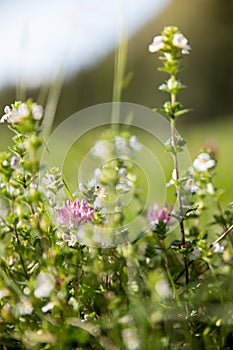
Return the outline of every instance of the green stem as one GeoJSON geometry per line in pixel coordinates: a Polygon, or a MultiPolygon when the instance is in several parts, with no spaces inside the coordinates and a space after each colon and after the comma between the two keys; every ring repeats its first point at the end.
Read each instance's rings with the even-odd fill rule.
{"type": "MultiPolygon", "coordinates": [[[[184,223],[184,211],[183,207],[181,190],[179,182],[180,177],[179,176],[179,163],[177,153],[177,148],[175,130],[175,118],[172,118],[170,123],[171,127],[171,141],[174,152],[173,153],[174,164],[176,183],[176,190],[178,203],[180,220],[179,221],[180,230],[181,234],[182,245],[185,246],[186,244],[185,236],[184,223]]],[[[184,256],[185,277],[186,283],[187,285],[189,282],[188,261],[187,256],[184,256]]],[[[171,94],[171,108],[173,112],[176,101],[176,94],[172,93],[171,94]]]]}
{"type": "MultiPolygon", "coordinates": [[[[22,257],[21,253],[18,253],[20,258],[20,262],[21,262],[24,273],[26,279],[28,279],[28,275],[26,267],[24,263],[24,261],[22,257]]],[[[15,232],[16,239],[18,246],[22,246],[21,245],[19,237],[17,230],[16,225],[14,225],[14,234],[15,232]]]]}
{"type": "Polygon", "coordinates": [[[119,45],[117,50],[115,54],[114,71],[113,95],[112,97],[113,103],[111,119],[112,127],[116,134],[118,133],[118,126],[120,119],[120,106],[118,102],[120,102],[123,88],[123,83],[125,72],[126,61],[127,49],[127,42],[126,40],[124,31],[122,31],[120,36],[119,45]]]}
{"type": "Polygon", "coordinates": [[[170,268],[170,263],[167,254],[167,249],[166,251],[164,240],[160,243],[162,243],[162,249],[165,263],[165,267],[167,275],[173,291],[177,304],[180,308],[181,304],[180,299],[178,294],[177,291],[176,286],[171,273],[170,268]]]}

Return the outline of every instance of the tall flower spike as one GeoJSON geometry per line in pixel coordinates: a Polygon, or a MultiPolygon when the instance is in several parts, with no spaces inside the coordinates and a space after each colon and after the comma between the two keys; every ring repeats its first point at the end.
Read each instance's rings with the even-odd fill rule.
{"type": "Polygon", "coordinates": [[[181,33],[179,32],[177,27],[172,26],[170,27],[165,27],[162,33],[162,35],[156,36],[154,37],[152,42],[148,47],[149,52],[154,53],[159,52],[157,51],[163,50],[165,55],[166,59],[171,58],[169,57],[170,53],[174,50],[172,49],[175,48],[181,49],[181,53],[184,54],[189,54],[191,47],[188,43],[188,39],[181,33]]]}
{"type": "Polygon", "coordinates": [[[6,106],[4,109],[4,113],[5,113],[0,120],[0,123],[8,122],[9,123],[16,123],[21,122],[26,118],[30,116],[35,120],[41,120],[43,116],[43,107],[35,103],[34,102],[33,104],[31,100],[29,100],[23,103],[19,101],[15,102],[15,104],[11,106],[13,107],[6,106]]]}

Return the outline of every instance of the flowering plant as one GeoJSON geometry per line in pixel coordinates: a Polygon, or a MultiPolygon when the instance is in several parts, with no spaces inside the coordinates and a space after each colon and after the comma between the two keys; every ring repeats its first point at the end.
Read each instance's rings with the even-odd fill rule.
{"type": "Polygon", "coordinates": [[[188,112],[177,99],[178,93],[185,87],[177,77],[182,56],[190,53],[191,48],[186,37],[175,26],[165,27],[161,35],[155,37],[149,47],[151,53],[160,52],[163,66],[159,68],[170,76],[158,89],[169,94],[170,98],[158,111],[168,118],[171,136],[165,141],[165,150],[172,156],[174,167],[171,178],[166,186],[175,192],[173,203],[159,205],[156,197],[149,207],[143,206],[144,192],[141,174],[134,161],[140,158],[144,147],[140,139],[128,129],[114,126],[105,129],[98,141],[94,143],[90,153],[101,165],[88,172],[84,182],[80,182],[76,191],[72,193],[60,169],[55,166],[43,171],[44,164],[40,162],[43,139],[43,108],[30,100],[16,103],[5,108],[1,123],[7,123],[14,134],[13,143],[8,150],[0,154],[0,253],[0,343],[3,349],[174,349],[230,349],[232,341],[232,260],[232,238],[233,220],[232,203],[223,208],[220,202],[220,193],[213,182],[217,162],[211,149],[202,149],[190,167],[183,171],[179,163],[185,146],[185,140],[177,135],[175,128],[177,118],[188,112]],[[141,218],[133,225],[127,225],[135,214],[141,218]],[[136,236],[131,233],[139,227],[141,231],[136,236]]]}

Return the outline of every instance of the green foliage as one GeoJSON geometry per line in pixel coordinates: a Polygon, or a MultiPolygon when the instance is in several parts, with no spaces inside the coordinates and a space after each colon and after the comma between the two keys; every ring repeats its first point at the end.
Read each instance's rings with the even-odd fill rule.
{"type": "MultiPolygon", "coordinates": [[[[17,102],[6,110],[2,120],[8,122],[13,134],[13,146],[0,154],[0,343],[1,349],[146,349],[230,349],[232,344],[233,306],[232,270],[233,266],[231,238],[233,217],[232,203],[223,209],[220,202],[220,192],[214,185],[216,162],[212,154],[205,150],[193,161],[193,168],[180,175],[178,154],[183,152],[185,141],[174,134],[175,119],[185,111],[174,98],[184,87],[175,76],[180,70],[179,63],[182,55],[191,49],[177,27],[166,27],[159,39],[160,50],[163,54],[163,70],[172,76],[159,88],[171,95],[171,100],[164,105],[163,112],[170,118],[171,134],[165,148],[173,156],[175,173],[169,185],[174,187],[178,201],[178,208],[168,207],[158,208],[156,204],[144,218],[152,224],[146,233],[142,232],[134,243],[128,244],[128,231],[120,235],[121,229],[130,213],[120,207],[121,202],[116,200],[116,205],[110,215],[102,203],[108,203],[108,196],[127,194],[132,191],[135,212],[142,213],[142,184],[132,161],[134,155],[141,147],[136,137],[125,130],[105,130],[100,141],[106,144],[110,160],[101,169],[96,169],[94,180],[81,185],[76,194],[71,194],[59,168],[53,167],[40,180],[41,170],[39,163],[40,150],[43,143],[41,135],[41,107],[29,100],[25,103],[17,102]],[[76,239],[86,224],[96,229],[113,227],[119,230],[115,246],[90,246],[76,239]],[[57,201],[63,189],[67,200],[63,206],[57,201]],[[175,234],[169,231],[175,222],[179,225],[175,234]],[[53,218],[60,219],[62,223],[59,227],[53,218]],[[121,148],[129,156],[122,158],[121,148]]],[[[99,152],[98,143],[94,149],[97,156],[103,157],[103,151],[99,152]]]]}

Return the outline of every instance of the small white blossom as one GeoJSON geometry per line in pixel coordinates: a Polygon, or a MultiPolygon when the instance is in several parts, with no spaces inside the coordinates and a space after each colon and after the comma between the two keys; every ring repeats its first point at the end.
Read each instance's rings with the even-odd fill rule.
{"type": "Polygon", "coordinates": [[[211,159],[209,154],[207,153],[202,153],[194,160],[193,165],[196,170],[200,172],[204,172],[211,168],[215,166],[215,161],[212,159],[211,159]]]}
{"type": "Polygon", "coordinates": [[[126,168],[120,168],[118,173],[121,178],[126,177],[127,176],[127,172],[126,168]]]}
{"type": "Polygon", "coordinates": [[[73,234],[72,235],[71,233],[70,238],[68,241],[68,246],[72,246],[71,247],[75,246],[75,245],[77,242],[77,236],[73,234]]]}
{"type": "Polygon", "coordinates": [[[224,246],[222,246],[218,243],[215,243],[213,246],[213,252],[216,253],[224,253],[224,246]]]}
{"type": "Polygon", "coordinates": [[[191,256],[190,257],[190,261],[196,260],[195,259],[200,257],[201,254],[199,249],[198,248],[194,248],[194,249],[191,256]]]}
{"type": "Polygon", "coordinates": [[[91,151],[92,154],[97,157],[104,159],[106,159],[110,156],[111,152],[110,146],[109,142],[103,141],[97,141],[91,151]]]}
{"type": "Polygon", "coordinates": [[[118,194],[121,193],[125,193],[130,191],[133,187],[133,185],[131,181],[127,179],[124,178],[120,180],[116,186],[116,190],[118,194]]]}
{"type": "Polygon", "coordinates": [[[9,106],[5,106],[4,111],[5,114],[11,114],[11,108],[9,106]]]}
{"type": "Polygon", "coordinates": [[[10,107],[9,106],[5,106],[4,111],[5,114],[4,114],[0,120],[0,123],[4,123],[6,121],[11,117],[12,117],[12,111],[10,107]]]}
{"type": "Polygon", "coordinates": [[[82,324],[83,322],[87,322],[89,317],[89,315],[88,314],[84,314],[82,321],[81,319],[82,324]]]}
{"type": "Polygon", "coordinates": [[[189,178],[191,179],[188,179],[185,185],[185,189],[191,192],[192,193],[196,193],[199,188],[198,184],[197,186],[194,179],[193,178],[189,178]]]}
{"type": "Polygon", "coordinates": [[[164,55],[166,59],[166,60],[171,62],[172,60],[172,55],[169,53],[165,52],[164,55]]]}
{"type": "Polygon", "coordinates": [[[94,176],[88,183],[88,188],[91,188],[97,186],[100,182],[101,173],[101,169],[100,168],[96,168],[94,171],[94,176]]]}
{"type": "Polygon", "coordinates": [[[9,256],[8,264],[9,266],[13,266],[14,264],[14,258],[11,254],[11,256],[9,256]]]}
{"type": "Polygon", "coordinates": [[[124,343],[125,344],[127,349],[130,350],[134,350],[139,349],[140,345],[140,343],[135,329],[127,328],[125,329],[123,329],[121,333],[124,343]]]}
{"type": "Polygon", "coordinates": [[[165,47],[165,45],[163,41],[163,37],[161,36],[155,36],[153,39],[153,41],[149,46],[148,48],[149,52],[153,53],[157,52],[165,47]]]}
{"type": "Polygon", "coordinates": [[[12,123],[17,122],[22,120],[26,115],[24,117],[25,112],[23,112],[23,107],[22,110],[22,116],[16,109],[12,109],[8,106],[7,105],[4,109],[4,113],[5,113],[0,120],[0,123],[3,123],[7,121],[7,122],[12,123]]]}
{"type": "Polygon", "coordinates": [[[0,290],[0,299],[1,299],[9,295],[9,290],[7,288],[3,288],[1,289],[0,290]]]}
{"type": "Polygon", "coordinates": [[[18,157],[14,156],[13,156],[10,161],[10,167],[13,169],[17,168],[18,165],[20,160],[19,159],[18,157]]]}
{"type": "Polygon", "coordinates": [[[169,297],[171,294],[171,290],[168,283],[163,279],[161,279],[157,281],[155,285],[155,289],[157,293],[158,293],[160,297],[165,298],[169,297]]]}
{"type": "Polygon", "coordinates": [[[119,136],[116,136],[115,139],[115,144],[116,152],[120,154],[127,154],[129,150],[128,149],[128,143],[126,139],[119,136]]]}
{"type": "Polygon", "coordinates": [[[134,135],[132,135],[129,140],[129,145],[132,149],[136,151],[140,151],[142,148],[142,144],[140,143],[139,142],[136,136],[134,135]]]}
{"type": "Polygon", "coordinates": [[[32,115],[35,120],[41,120],[43,116],[43,107],[40,105],[35,104],[37,103],[33,103],[32,106],[32,115]]]}
{"type": "Polygon", "coordinates": [[[174,80],[175,79],[169,78],[167,82],[167,86],[169,90],[171,90],[175,87],[175,83],[174,80]]]}
{"type": "Polygon", "coordinates": [[[34,289],[34,294],[36,298],[45,298],[49,297],[51,293],[54,288],[55,284],[54,279],[52,275],[46,272],[42,272],[37,276],[35,290],[34,289]]]}
{"type": "Polygon", "coordinates": [[[173,38],[173,45],[183,50],[181,52],[184,54],[189,54],[189,53],[191,49],[190,45],[188,43],[188,39],[181,33],[176,33],[173,38]]]}
{"type": "Polygon", "coordinates": [[[18,108],[18,117],[20,118],[24,118],[29,116],[29,111],[27,106],[26,103],[22,103],[18,108]]]}
{"type": "Polygon", "coordinates": [[[29,299],[27,298],[22,298],[21,302],[16,305],[16,308],[19,314],[22,315],[31,315],[33,311],[33,308],[31,303],[29,299]]]}
{"type": "Polygon", "coordinates": [[[41,308],[41,310],[44,314],[45,313],[53,309],[56,304],[55,302],[50,302],[48,303],[44,306],[41,308]]]}
{"type": "Polygon", "coordinates": [[[97,196],[93,204],[94,209],[101,209],[103,206],[103,202],[100,197],[97,196]]]}

